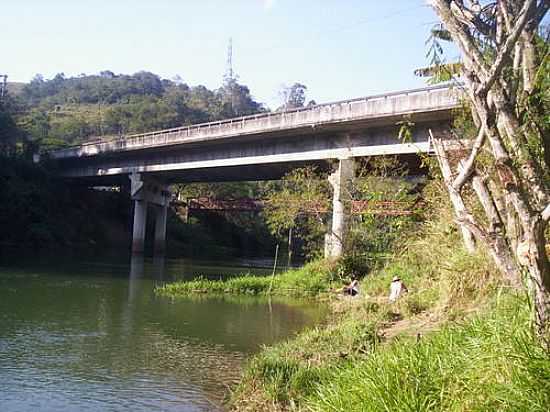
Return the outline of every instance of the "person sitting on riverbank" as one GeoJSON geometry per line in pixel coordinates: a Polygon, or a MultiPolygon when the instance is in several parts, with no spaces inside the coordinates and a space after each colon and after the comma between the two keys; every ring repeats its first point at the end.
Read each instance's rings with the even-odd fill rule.
{"type": "Polygon", "coordinates": [[[402,294],[408,292],[408,290],[404,283],[399,277],[400,276],[394,276],[391,283],[390,288],[389,302],[391,303],[396,301],[401,295],[402,294]]]}
{"type": "Polygon", "coordinates": [[[340,291],[345,295],[356,296],[359,292],[359,282],[356,276],[352,277],[350,283],[342,288],[340,291]]]}

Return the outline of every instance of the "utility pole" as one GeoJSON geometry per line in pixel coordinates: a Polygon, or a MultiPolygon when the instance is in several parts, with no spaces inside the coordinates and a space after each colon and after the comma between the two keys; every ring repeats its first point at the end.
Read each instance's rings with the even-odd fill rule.
{"type": "Polygon", "coordinates": [[[0,73],[0,79],[1,77],[2,81],[0,84],[0,99],[3,100],[5,95],[7,92],[7,80],[8,76],[6,75],[1,75],[0,73]]]}

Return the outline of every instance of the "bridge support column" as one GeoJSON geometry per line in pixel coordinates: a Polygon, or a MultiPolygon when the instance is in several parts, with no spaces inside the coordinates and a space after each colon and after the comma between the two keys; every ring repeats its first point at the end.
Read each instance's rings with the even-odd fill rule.
{"type": "Polygon", "coordinates": [[[132,250],[132,254],[137,255],[143,254],[144,250],[145,234],[146,230],[147,212],[147,200],[134,200],[134,214],[133,227],[132,250]]]}
{"type": "Polygon", "coordinates": [[[166,234],[167,212],[168,206],[158,206],[156,209],[155,230],[154,247],[154,256],[162,256],[165,254],[166,244],[166,234]]]}
{"type": "Polygon", "coordinates": [[[139,255],[144,253],[147,213],[147,206],[150,204],[157,206],[155,231],[155,241],[154,254],[164,255],[165,247],[167,209],[170,198],[170,193],[167,186],[158,182],[153,179],[134,172],[129,177],[131,181],[131,197],[135,202],[132,248],[132,254],[139,255]]]}
{"type": "Polygon", "coordinates": [[[351,204],[350,187],[351,181],[354,175],[354,162],[352,158],[339,159],[337,168],[329,177],[329,182],[333,189],[332,224],[331,232],[325,236],[325,257],[332,258],[337,258],[343,255],[345,238],[347,234],[348,224],[349,217],[351,213],[351,204]]]}

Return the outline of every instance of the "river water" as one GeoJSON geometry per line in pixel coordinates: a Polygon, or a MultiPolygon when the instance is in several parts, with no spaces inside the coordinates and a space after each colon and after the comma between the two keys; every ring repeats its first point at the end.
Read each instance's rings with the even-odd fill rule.
{"type": "Polygon", "coordinates": [[[239,379],[244,362],[264,345],[268,345],[286,338],[309,326],[319,323],[326,314],[326,308],[316,303],[292,300],[269,300],[250,297],[231,297],[209,298],[204,295],[174,300],[155,296],[155,285],[198,274],[211,277],[247,271],[264,275],[269,270],[235,265],[202,264],[185,260],[153,261],[134,260],[131,264],[92,261],[63,264],[42,263],[38,265],[23,264],[0,266],[0,411],[221,411],[224,398],[239,379]]]}

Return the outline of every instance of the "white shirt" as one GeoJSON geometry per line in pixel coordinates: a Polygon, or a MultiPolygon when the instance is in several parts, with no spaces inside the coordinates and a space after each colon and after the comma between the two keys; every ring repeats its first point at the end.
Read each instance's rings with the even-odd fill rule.
{"type": "Polygon", "coordinates": [[[391,281],[390,289],[389,302],[393,302],[399,297],[403,290],[403,283],[401,280],[391,281]]]}

